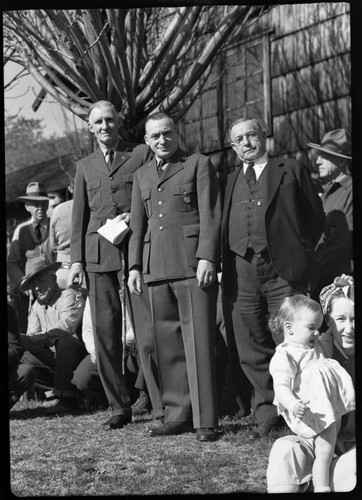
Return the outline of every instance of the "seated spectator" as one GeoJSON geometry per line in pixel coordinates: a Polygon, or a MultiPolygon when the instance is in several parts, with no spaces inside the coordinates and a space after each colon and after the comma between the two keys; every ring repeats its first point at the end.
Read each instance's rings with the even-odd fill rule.
{"type": "MultiPolygon", "coordinates": [[[[88,353],[80,363],[74,372],[73,383],[82,394],[88,409],[90,409],[95,406],[102,407],[108,407],[108,403],[106,395],[102,385],[97,366],[96,354],[94,340],[89,298],[87,297],[84,310],[82,324],[82,339],[88,353]]],[[[128,314],[126,312],[126,329],[125,356],[124,362],[127,385],[131,395],[131,400],[135,399],[137,393],[139,392],[140,396],[132,407],[132,415],[139,415],[148,411],[152,408],[150,401],[149,401],[143,375],[140,368],[134,334],[133,330],[131,326],[128,314]],[[143,400],[147,397],[146,401],[143,400]]]]}
{"type": "Polygon", "coordinates": [[[20,339],[20,332],[18,318],[14,307],[8,303],[7,306],[8,340],[8,357],[9,379],[9,411],[21,397],[21,395],[32,387],[36,379],[37,375],[36,369],[20,361],[24,351],[20,339]]]}
{"type": "Polygon", "coordinates": [[[28,261],[26,268],[26,274],[20,285],[22,291],[31,290],[36,300],[32,306],[29,316],[27,335],[21,334],[21,342],[25,352],[22,358],[22,362],[36,368],[43,373],[40,382],[46,379],[45,385],[53,384],[55,394],[59,399],[58,403],[48,410],[51,412],[58,413],[70,412],[79,409],[79,401],[77,388],[72,384],[73,372],[86,354],[84,345],[77,335],[77,331],[80,327],[84,308],[84,300],[80,292],[73,289],[61,290],[57,283],[55,271],[60,267],[61,263],[49,264],[45,257],[41,256],[28,261]]]}
{"type": "MultiPolygon", "coordinates": [[[[354,304],[354,286],[353,277],[343,275],[336,278],[332,284],[323,288],[320,294],[320,301],[326,322],[329,328],[320,338],[328,355],[338,361],[351,376],[353,383],[355,383],[355,349],[354,304]]],[[[296,493],[312,491],[312,472],[315,455],[313,440],[295,435],[288,435],[276,440],[270,452],[267,474],[267,483],[268,493],[296,493]]],[[[330,487],[332,492],[346,492],[354,490],[356,483],[356,451],[355,410],[343,417],[337,440],[330,470],[330,487]]]]}

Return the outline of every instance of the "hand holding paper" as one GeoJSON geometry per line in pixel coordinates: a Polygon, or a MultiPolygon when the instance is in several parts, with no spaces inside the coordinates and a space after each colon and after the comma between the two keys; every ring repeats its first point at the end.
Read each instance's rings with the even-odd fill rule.
{"type": "Polygon", "coordinates": [[[114,219],[107,219],[106,223],[98,229],[98,233],[100,234],[114,245],[118,245],[123,239],[129,230],[129,228],[125,221],[130,219],[128,213],[126,217],[122,217],[123,214],[118,216],[114,219]]]}

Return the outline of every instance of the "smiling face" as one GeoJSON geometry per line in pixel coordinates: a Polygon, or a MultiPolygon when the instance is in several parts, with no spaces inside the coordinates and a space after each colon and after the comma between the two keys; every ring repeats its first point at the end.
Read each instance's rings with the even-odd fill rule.
{"type": "Polygon", "coordinates": [[[56,276],[53,270],[48,270],[41,273],[34,278],[30,283],[31,289],[36,299],[42,304],[47,304],[52,298],[57,287],[56,276]]]}
{"type": "Polygon", "coordinates": [[[319,331],[323,319],[321,311],[316,312],[307,307],[301,307],[295,314],[292,321],[286,321],[284,324],[284,340],[290,343],[304,344],[311,348],[314,346],[314,342],[319,338],[319,331]]]}
{"type": "Polygon", "coordinates": [[[118,117],[112,106],[108,104],[99,104],[98,106],[94,107],[89,116],[88,128],[94,135],[97,140],[99,145],[109,149],[115,147],[118,141],[118,117]]]}
{"type": "Polygon", "coordinates": [[[355,320],[354,303],[345,297],[340,296],[332,299],[330,312],[327,320],[328,324],[331,328],[333,336],[335,340],[348,356],[354,355],[355,349],[355,320]]]}
{"type": "Polygon", "coordinates": [[[149,145],[152,150],[159,159],[167,160],[170,159],[179,147],[179,137],[174,124],[169,118],[166,117],[158,120],[151,119],[146,123],[145,136],[145,141],[147,145],[149,145]]]}
{"type": "Polygon", "coordinates": [[[231,145],[238,156],[242,161],[249,162],[254,161],[266,153],[266,138],[264,133],[251,119],[250,121],[240,122],[235,124],[230,131],[231,145]]]}

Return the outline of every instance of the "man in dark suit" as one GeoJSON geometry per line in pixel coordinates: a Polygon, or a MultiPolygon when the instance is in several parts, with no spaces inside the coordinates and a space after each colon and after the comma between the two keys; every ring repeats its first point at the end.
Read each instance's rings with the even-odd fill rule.
{"type": "MultiPolygon", "coordinates": [[[[90,304],[95,340],[96,357],[102,383],[112,411],[111,418],[105,424],[107,429],[120,428],[131,421],[130,397],[122,370],[122,308],[120,300],[120,291],[127,260],[127,239],[119,245],[114,245],[96,231],[110,219],[129,220],[133,177],[135,171],[151,156],[148,146],[126,143],[118,138],[118,115],[112,104],[107,101],[99,101],[90,108],[89,117],[89,128],[97,140],[100,148],[78,163],[75,181],[72,217],[71,252],[72,265],[68,276],[68,285],[72,285],[76,277],[81,283],[85,274],[90,300],[90,304]]],[[[146,296],[133,301],[132,306],[138,310],[134,315],[134,328],[142,366],[152,403],[155,417],[162,416],[163,412],[159,393],[156,367],[155,362],[149,304],[146,296]]]]}
{"type": "Polygon", "coordinates": [[[268,315],[274,312],[283,297],[299,293],[307,293],[309,285],[316,271],[314,249],[323,229],[324,215],[321,201],[317,194],[308,171],[295,160],[282,158],[269,158],[266,149],[266,136],[257,119],[243,118],[232,123],[229,130],[232,146],[242,163],[228,177],[225,188],[222,227],[223,298],[225,307],[224,314],[230,314],[233,328],[229,329],[230,345],[235,341],[241,367],[254,388],[254,405],[257,427],[251,434],[251,438],[259,438],[269,433],[278,423],[277,407],[273,405],[274,393],[268,365],[276,347],[267,325],[268,315]]]}
{"type": "Polygon", "coordinates": [[[192,154],[179,148],[179,137],[172,119],[164,113],[155,113],[147,118],[145,140],[156,156],[135,173],[131,211],[132,215],[129,260],[130,270],[128,284],[132,293],[141,294],[143,281],[148,284],[154,328],[162,398],[165,408],[165,424],[150,429],[151,436],[178,434],[192,430],[191,421],[196,431],[196,438],[201,441],[210,441],[216,438],[215,428],[217,423],[215,366],[215,339],[217,291],[216,266],[219,260],[221,207],[218,182],[213,165],[207,157],[198,153],[192,154]]]}

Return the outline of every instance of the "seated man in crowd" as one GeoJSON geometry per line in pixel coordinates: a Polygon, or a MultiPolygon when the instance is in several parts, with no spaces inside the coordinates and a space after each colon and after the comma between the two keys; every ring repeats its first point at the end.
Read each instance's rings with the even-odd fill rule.
{"type": "Polygon", "coordinates": [[[24,351],[20,339],[20,331],[18,318],[14,307],[8,303],[7,308],[8,336],[8,358],[9,380],[9,410],[14,406],[24,392],[25,392],[32,387],[37,377],[37,371],[32,366],[25,364],[20,361],[24,351]]]}
{"type": "Polygon", "coordinates": [[[49,408],[50,413],[60,413],[69,412],[79,409],[78,389],[72,384],[73,372],[81,361],[86,355],[86,350],[83,343],[77,336],[77,331],[81,325],[85,301],[79,291],[72,289],[61,290],[57,283],[55,271],[61,266],[61,262],[49,264],[42,255],[27,262],[26,274],[19,287],[23,291],[31,289],[36,299],[30,311],[27,334],[21,334],[21,342],[25,352],[21,361],[33,367],[45,374],[45,385],[51,384],[54,388],[54,394],[60,399],[54,407],[49,408]]]}

